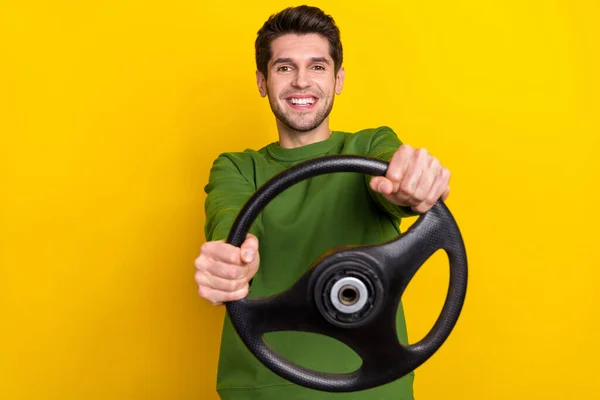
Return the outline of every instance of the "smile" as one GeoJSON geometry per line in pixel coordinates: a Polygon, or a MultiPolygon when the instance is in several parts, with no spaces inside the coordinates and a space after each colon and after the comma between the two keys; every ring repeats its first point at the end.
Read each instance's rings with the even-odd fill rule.
{"type": "Polygon", "coordinates": [[[318,101],[318,99],[314,97],[291,97],[286,99],[287,102],[295,108],[299,108],[303,109],[310,108],[318,101]]]}

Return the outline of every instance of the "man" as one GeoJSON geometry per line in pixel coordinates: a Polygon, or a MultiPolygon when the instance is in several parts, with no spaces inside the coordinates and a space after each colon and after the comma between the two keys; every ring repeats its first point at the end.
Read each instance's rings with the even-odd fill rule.
{"type": "MultiPolygon", "coordinates": [[[[341,93],[344,81],[343,54],[339,31],[332,18],[317,8],[302,6],[287,9],[270,17],[259,31],[256,41],[257,84],[260,95],[268,98],[277,125],[279,140],[260,149],[221,154],[214,162],[206,189],[206,241],[196,262],[196,279],[200,296],[217,306],[246,296],[263,297],[278,293],[292,286],[318,256],[334,246],[350,244],[378,244],[398,236],[400,218],[426,212],[439,198],[446,199],[449,191],[449,171],[425,150],[403,145],[390,128],[382,127],[351,133],[330,130],[329,115],[336,95],[341,93]],[[359,154],[391,161],[386,177],[369,177],[359,173],[327,174],[300,182],[280,194],[260,213],[240,249],[224,243],[233,222],[243,205],[258,188],[277,173],[297,163],[312,158],[334,154],[359,154]]],[[[312,390],[291,383],[268,370],[246,349],[226,316],[223,328],[218,374],[217,390],[222,399],[345,399],[413,399],[413,374],[381,387],[353,393],[329,393],[312,390]]],[[[350,372],[360,366],[360,359],[349,349],[332,339],[305,333],[279,332],[265,336],[269,345],[283,357],[302,366],[325,372],[350,372]]],[[[407,343],[407,334],[401,304],[396,323],[400,342],[407,343]]]]}

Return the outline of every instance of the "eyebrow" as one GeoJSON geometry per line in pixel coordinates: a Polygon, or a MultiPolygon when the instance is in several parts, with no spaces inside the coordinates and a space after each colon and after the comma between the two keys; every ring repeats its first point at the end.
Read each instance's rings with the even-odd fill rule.
{"type": "MultiPolygon", "coordinates": [[[[279,58],[274,61],[272,65],[275,65],[285,63],[293,63],[293,60],[290,58],[279,58]]],[[[329,64],[329,60],[327,58],[323,57],[312,57],[311,60],[313,62],[322,62],[328,64],[329,64]]]]}

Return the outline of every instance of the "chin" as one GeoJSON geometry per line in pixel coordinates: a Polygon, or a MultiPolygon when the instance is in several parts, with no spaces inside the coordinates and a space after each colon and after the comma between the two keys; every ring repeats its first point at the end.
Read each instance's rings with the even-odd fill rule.
{"type": "Polygon", "coordinates": [[[321,123],[317,123],[314,121],[310,123],[300,124],[288,123],[284,122],[288,127],[296,131],[301,132],[308,132],[313,130],[319,127],[321,123]]]}
{"type": "Polygon", "coordinates": [[[289,129],[301,133],[309,132],[318,128],[327,118],[330,112],[323,112],[323,110],[312,110],[304,115],[293,114],[284,112],[283,109],[272,107],[273,112],[278,120],[289,129]]]}

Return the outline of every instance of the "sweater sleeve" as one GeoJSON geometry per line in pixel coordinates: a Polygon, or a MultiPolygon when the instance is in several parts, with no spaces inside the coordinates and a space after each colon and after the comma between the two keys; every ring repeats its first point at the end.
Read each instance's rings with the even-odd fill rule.
{"type": "MultiPolygon", "coordinates": [[[[244,176],[241,156],[230,153],[223,153],[213,163],[210,173],[209,180],[204,190],[207,195],[205,202],[205,235],[207,241],[225,240],[240,210],[256,190],[255,185],[244,176]]],[[[258,237],[262,229],[259,215],[248,231],[258,237]]]]}
{"type": "MultiPolygon", "coordinates": [[[[395,132],[391,128],[383,126],[375,130],[372,135],[367,156],[375,158],[389,162],[396,151],[402,144],[395,132]]],[[[367,188],[376,204],[393,217],[398,219],[420,215],[409,207],[400,206],[391,202],[378,192],[373,191],[370,187],[369,183],[372,177],[367,175],[366,180],[367,188]]]]}

